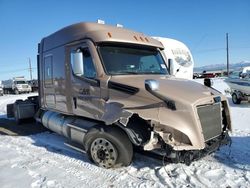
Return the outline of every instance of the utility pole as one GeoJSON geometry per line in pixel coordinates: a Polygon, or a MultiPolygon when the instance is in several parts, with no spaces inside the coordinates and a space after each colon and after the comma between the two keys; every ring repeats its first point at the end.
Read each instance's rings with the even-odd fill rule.
{"type": "Polygon", "coordinates": [[[228,33],[226,33],[226,44],[227,58],[227,76],[229,76],[229,52],[228,39],[228,33]]]}
{"type": "Polygon", "coordinates": [[[32,80],[32,70],[31,63],[31,59],[29,57],[29,68],[30,76],[30,80],[32,80]]]}

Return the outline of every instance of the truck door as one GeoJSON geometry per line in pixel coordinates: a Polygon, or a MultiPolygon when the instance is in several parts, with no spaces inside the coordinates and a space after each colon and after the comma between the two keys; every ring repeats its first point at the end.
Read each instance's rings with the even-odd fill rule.
{"type": "Polygon", "coordinates": [[[86,44],[82,44],[80,45],[74,46],[70,48],[70,55],[71,77],[71,81],[72,93],[70,93],[71,97],[73,114],[90,118],[98,119],[101,113],[100,110],[100,83],[98,79],[97,80],[97,75],[95,65],[92,57],[91,52],[86,44]]]}

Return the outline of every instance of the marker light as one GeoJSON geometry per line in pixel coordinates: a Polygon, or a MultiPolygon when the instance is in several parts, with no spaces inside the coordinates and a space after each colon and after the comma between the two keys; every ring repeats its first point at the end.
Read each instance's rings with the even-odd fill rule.
{"type": "Polygon", "coordinates": [[[110,32],[108,32],[108,35],[111,39],[112,36],[110,32]]]}

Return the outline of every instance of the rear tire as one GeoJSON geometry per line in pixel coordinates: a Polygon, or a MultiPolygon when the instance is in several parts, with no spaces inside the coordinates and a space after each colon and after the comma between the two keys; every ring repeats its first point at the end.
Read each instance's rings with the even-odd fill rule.
{"type": "Polygon", "coordinates": [[[133,155],[133,146],[125,132],[124,132],[117,127],[111,126],[101,126],[101,125],[93,128],[89,130],[84,139],[84,147],[87,152],[89,159],[96,164],[101,167],[108,168],[116,168],[124,166],[128,166],[131,164],[133,155]]]}
{"type": "Polygon", "coordinates": [[[19,92],[16,88],[14,91],[17,96],[19,93],[19,92]]]}
{"type": "Polygon", "coordinates": [[[235,104],[240,104],[241,102],[241,98],[238,97],[236,93],[233,93],[232,96],[232,102],[235,104]]]}

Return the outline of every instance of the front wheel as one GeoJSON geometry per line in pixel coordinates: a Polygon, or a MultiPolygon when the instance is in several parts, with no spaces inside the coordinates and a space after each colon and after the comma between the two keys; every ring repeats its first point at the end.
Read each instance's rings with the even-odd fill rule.
{"type": "Polygon", "coordinates": [[[132,160],[133,154],[133,148],[132,144],[126,134],[121,130],[117,127],[111,126],[108,127],[102,126],[98,127],[96,127],[89,130],[89,131],[86,135],[84,141],[84,146],[90,160],[97,164],[98,166],[106,168],[115,168],[130,165],[132,160]]]}
{"type": "Polygon", "coordinates": [[[17,96],[19,93],[19,92],[16,88],[14,91],[17,96]]]}
{"type": "Polygon", "coordinates": [[[241,99],[238,97],[236,93],[233,93],[232,96],[232,100],[234,104],[240,104],[241,103],[241,99]]]}

